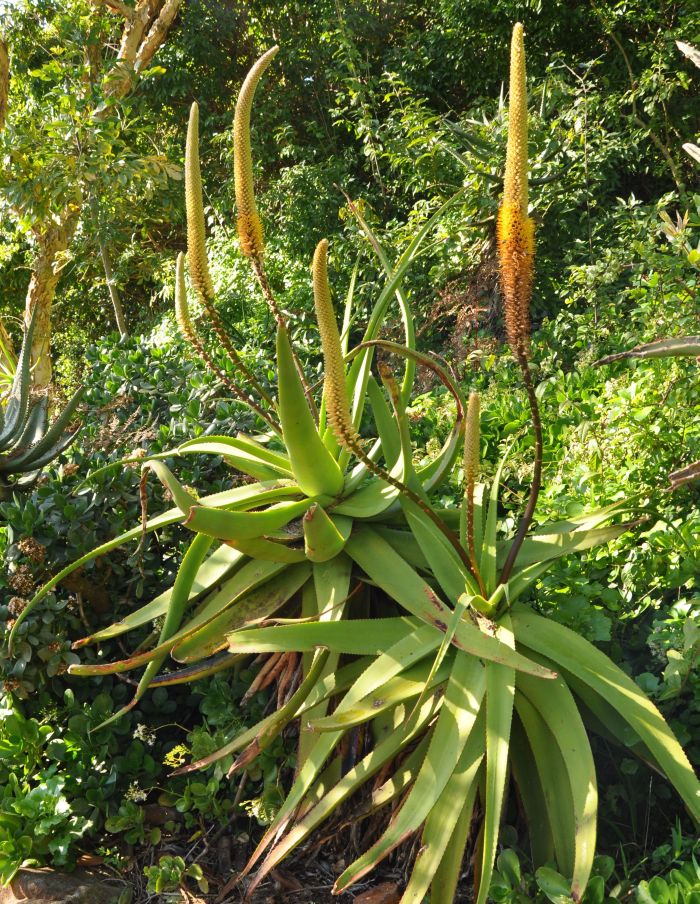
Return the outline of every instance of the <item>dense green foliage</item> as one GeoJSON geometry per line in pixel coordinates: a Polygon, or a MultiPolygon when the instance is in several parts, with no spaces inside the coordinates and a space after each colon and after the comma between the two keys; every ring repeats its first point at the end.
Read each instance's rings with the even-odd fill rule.
{"type": "MultiPolygon", "coordinates": [[[[76,179],[91,198],[62,270],[55,328],[61,392],[85,380],[86,425],[78,442],[30,493],[0,504],[6,574],[0,570],[0,620],[11,622],[38,585],[69,562],[139,521],[138,465],[100,470],[138,449],[155,454],[201,434],[259,428],[206,366],[191,360],[171,321],[174,254],[184,246],[184,204],[180,179],[188,105],[199,100],[210,258],[222,314],[237,346],[265,386],[274,381],[270,315],[237,248],[230,177],[233,95],[249,65],[274,35],[282,45],[273,89],[257,98],[255,136],[258,201],[268,234],[267,263],[271,283],[294,318],[294,340],[307,369],[322,373],[307,266],[319,237],[337,238],[330,271],[339,301],[356,267],[357,325],[374,302],[378,268],[338,186],[349,192],[394,260],[444,199],[465,188],[410,272],[407,287],[417,315],[421,343],[447,357],[466,386],[481,389],[484,477],[492,477],[507,441],[516,441],[504,471],[503,530],[511,530],[529,480],[528,407],[502,339],[493,237],[506,135],[502,53],[515,17],[525,17],[532,85],[530,149],[538,246],[533,371],[545,426],[545,488],[535,516],[539,524],[639,492],[648,517],[637,529],[592,552],[558,561],[536,586],[540,608],[608,652],[662,708],[696,767],[700,764],[700,589],[698,585],[699,484],[666,494],[668,472],[700,457],[700,386],[693,360],[623,361],[596,368],[598,358],[662,336],[699,332],[700,197],[693,194],[698,173],[680,145],[697,137],[697,70],[678,52],[674,40],[700,42],[700,17],[691,4],[547,3],[395,4],[225,4],[188,0],[171,39],[117,120],[87,132],[84,57],[92,42],[114,33],[113,15],[81,2],[27,1],[6,25],[12,56],[14,117],[2,140],[0,313],[13,328],[22,306],[36,204],[65,204],[76,179]],[[96,249],[107,240],[134,337],[116,343],[106,285],[96,249]]],[[[239,706],[252,674],[152,690],[122,722],[103,732],[87,733],[128,700],[132,689],[113,678],[69,678],[70,642],[136,608],[171,584],[183,550],[184,532],[172,526],[139,554],[132,547],[91,563],[27,619],[16,657],[0,651],[7,702],[1,730],[0,876],[7,877],[25,857],[64,866],[96,843],[117,864],[127,844],[140,848],[159,843],[145,806],[159,799],[175,811],[161,831],[173,838],[229,820],[238,782],[225,776],[227,760],[197,776],[166,778],[170,767],[205,756],[264,713],[266,692],[239,706]]],[[[691,900],[698,891],[692,832],[667,785],[643,765],[599,742],[602,847],[615,861],[600,860],[585,900],[592,904],[633,894],[640,903],[691,900]]],[[[515,814],[510,812],[491,897],[497,901],[567,900],[554,875],[530,873],[515,814]]],[[[290,748],[280,741],[255,762],[240,810],[265,825],[275,813],[291,773],[290,748]]],[[[450,396],[427,378],[410,409],[412,428],[429,456],[445,438],[454,412],[450,396]]],[[[230,485],[231,473],[220,458],[166,459],[183,483],[210,494],[230,485]]],[[[167,856],[148,873],[150,892],[176,888],[183,876],[202,881],[196,867],[167,856]]],[[[122,658],[115,641],[108,641],[81,661],[122,658]]],[[[456,506],[461,476],[456,469],[439,502],[456,506]]],[[[163,494],[149,482],[149,512],[163,509],[163,494]]],[[[387,324],[386,336],[398,336],[399,322],[387,324]]]]}

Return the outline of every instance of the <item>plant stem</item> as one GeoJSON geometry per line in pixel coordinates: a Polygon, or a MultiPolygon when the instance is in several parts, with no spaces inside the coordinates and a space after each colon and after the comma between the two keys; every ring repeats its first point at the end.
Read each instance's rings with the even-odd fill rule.
{"type": "Polygon", "coordinates": [[[528,501],[517,532],[509,551],[500,576],[499,583],[505,584],[509,579],[518,554],[521,548],[532,520],[541,486],[543,450],[542,427],[540,416],[539,407],[530,372],[527,359],[524,355],[520,355],[517,360],[521,370],[530,408],[535,437],[535,448],[534,471],[528,501]]]}
{"type": "Polygon", "coordinates": [[[266,422],[277,435],[281,436],[281,428],[273,416],[259,405],[252,395],[247,393],[220,368],[209,353],[197,334],[192,330],[187,338],[210,369],[214,372],[221,382],[231,390],[237,399],[254,411],[260,418],[266,422]]]}
{"type": "MultiPolygon", "coordinates": [[[[261,259],[254,257],[252,263],[253,270],[267,302],[275,319],[278,324],[287,328],[287,324],[277,304],[268,281],[261,259]]],[[[294,362],[297,372],[303,387],[304,393],[316,423],[318,424],[319,418],[318,409],[296,351],[292,344],[291,349],[294,362]]]]}
{"type": "Polygon", "coordinates": [[[114,278],[112,264],[108,248],[105,243],[101,240],[99,247],[108,290],[113,307],[116,321],[119,332],[122,338],[128,335],[127,325],[122,303],[118,288],[114,278]]]}

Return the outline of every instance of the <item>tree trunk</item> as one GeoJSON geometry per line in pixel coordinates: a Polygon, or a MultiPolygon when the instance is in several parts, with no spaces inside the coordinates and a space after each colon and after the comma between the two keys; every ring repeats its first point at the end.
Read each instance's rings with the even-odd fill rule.
{"type": "Polygon", "coordinates": [[[77,215],[73,213],[59,223],[53,222],[37,235],[37,254],[25,302],[25,324],[29,323],[36,306],[37,314],[31,352],[34,384],[37,388],[44,388],[51,382],[52,370],[50,350],[51,332],[51,310],[59,275],[58,267],[60,255],[66,251],[77,225],[77,215]]]}
{"type": "Polygon", "coordinates": [[[100,251],[107,284],[110,296],[113,306],[118,329],[122,338],[128,335],[127,325],[117,285],[114,279],[111,261],[108,249],[104,242],[100,242],[100,251]]]}
{"type": "MultiPolygon", "coordinates": [[[[38,309],[31,355],[35,387],[44,388],[50,383],[52,375],[50,352],[51,326],[51,308],[59,276],[60,255],[67,250],[77,226],[80,209],[74,209],[69,213],[64,212],[59,221],[51,221],[36,228],[37,255],[25,302],[25,323],[29,322],[34,307],[38,309]]],[[[106,78],[104,90],[108,96],[121,97],[133,88],[135,74],[148,67],[156,51],[162,44],[184,0],[138,0],[133,7],[118,0],[93,0],[98,6],[106,3],[114,11],[122,14],[125,20],[121,43],[116,63],[106,78]]],[[[3,118],[6,101],[5,94],[9,80],[9,66],[4,42],[0,38],[0,124],[3,118]]],[[[120,304],[115,302],[114,288],[108,274],[108,282],[120,332],[126,331],[120,304]]],[[[107,104],[95,112],[96,119],[103,119],[112,112],[107,104]]]]}

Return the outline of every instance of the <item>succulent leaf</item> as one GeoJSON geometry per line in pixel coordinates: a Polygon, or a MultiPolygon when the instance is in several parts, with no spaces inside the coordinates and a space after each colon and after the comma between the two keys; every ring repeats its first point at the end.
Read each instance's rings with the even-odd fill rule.
{"type": "Polygon", "coordinates": [[[295,478],[304,493],[311,497],[327,495],[334,498],[342,491],[344,480],[341,470],[321,440],[304,391],[294,360],[286,328],[279,323],[277,333],[277,346],[279,413],[285,444],[295,478]]]}

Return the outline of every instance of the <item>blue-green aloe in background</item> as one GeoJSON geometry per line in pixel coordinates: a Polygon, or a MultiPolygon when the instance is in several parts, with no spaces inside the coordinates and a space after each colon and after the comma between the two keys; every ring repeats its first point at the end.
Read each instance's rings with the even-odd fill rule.
{"type": "Polygon", "coordinates": [[[50,425],[48,416],[49,402],[48,394],[43,393],[37,398],[32,398],[32,379],[30,365],[30,352],[35,325],[34,316],[25,332],[12,383],[6,394],[0,398],[0,500],[8,497],[16,490],[30,489],[37,479],[42,468],[55,459],[71,444],[79,429],[69,429],[74,418],[82,395],[82,389],[76,392],[50,425]]]}

